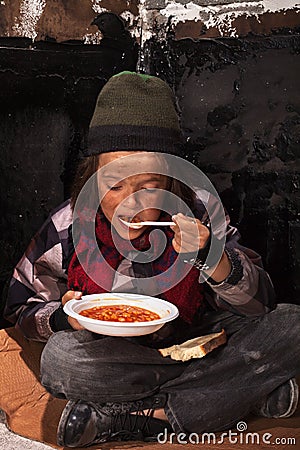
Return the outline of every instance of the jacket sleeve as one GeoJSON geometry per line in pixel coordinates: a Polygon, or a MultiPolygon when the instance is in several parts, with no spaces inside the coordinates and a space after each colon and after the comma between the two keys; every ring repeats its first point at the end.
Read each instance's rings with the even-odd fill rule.
{"type": "Polygon", "coordinates": [[[208,292],[208,300],[212,300],[213,304],[219,308],[231,311],[240,315],[253,316],[258,316],[268,312],[274,308],[276,302],[274,288],[268,273],[264,270],[261,257],[254,251],[240,244],[240,235],[236,227],[231,226],[229,217],[225,212],[226,228],[226,233],[225,250],[231,262],[232,270],[228,277],[221,283],[214,282],[212,278],[205,279],[209,287],[208,292]]]}
{"type": "Polygon", "coordinates": [[[50,316],[60,305],[61,296],[67,291],[67,277],[64,263],[67,257],[68,241],[68,227],[71,222],[71,212],[69,202],[51,214],[48,219],[30,243],[25,253],[15,268],[8,292],[8,296],[4,313],[5,318],[18,328],[26,338],[44,342],[50,337],[53,332],[49,323],[50,316]]]}

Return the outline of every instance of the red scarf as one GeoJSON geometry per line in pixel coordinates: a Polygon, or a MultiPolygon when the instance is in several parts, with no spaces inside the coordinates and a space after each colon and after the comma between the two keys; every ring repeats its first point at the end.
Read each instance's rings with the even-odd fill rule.
{"type": "MultiPolygon", "coordinates": [[[[80,226],[80,235],[76,242],[76,251],[73,255],[68,268],[68,285],[70,289],[80,291],[85,295],[98,293],[109,292],[113,283],[115,272],[126,255],[134,247],[138,253],[159,248],[162,243],[161,238],[161,232],[149,228],[139,237],[131,241],[125,240],[111,232],[111,225],[102,212],[97,213],[95,222],[87,220],[87,215],[84,211],[78,220],[81,225],[84,221],[84,227],[80,226]],[[96,237],[99,248],[95,248],[94,232],[96,237]],[[152,230],[151,237],[149,242],[149,235],[152,230]],[[124,256],[119,253],[118,248],[124,256]]],[[[134,262],[133,267],[134,273],[143,273],[145,267],[151,268],[151,275],[147,274],[146,277],[160,275],[157,279],[160,292],[158,296],[178,306],[180,316],[186,323],[191,323],[199,307],[203,305],[203,285],[199,283],[199,271],[195,268],[183,263],[173,248],[172,241],[174,234],[169,228],[161,228],[166,239],[163,253],[151,262],[146,264],[134,262]],[[177,282],[182,277],[182,281],[177,282]],[[170,271],[166,272],[171,267],[170,271]]]]}

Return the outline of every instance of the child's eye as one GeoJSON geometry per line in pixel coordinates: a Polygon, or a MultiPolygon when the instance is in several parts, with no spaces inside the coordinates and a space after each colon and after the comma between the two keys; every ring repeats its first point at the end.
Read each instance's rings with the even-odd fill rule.
{"type": "Polygon", "coordinates": [[[146,188],[146,187],[142,189],[144,192],[151,193],[155,193],[157,192],[157,188],[146,188]]]}
{"type": "Polygon", "coordinates": [[[108,190],[113,191],[117,191],[121,189],[121,186],[107,186],[108,190]]]}

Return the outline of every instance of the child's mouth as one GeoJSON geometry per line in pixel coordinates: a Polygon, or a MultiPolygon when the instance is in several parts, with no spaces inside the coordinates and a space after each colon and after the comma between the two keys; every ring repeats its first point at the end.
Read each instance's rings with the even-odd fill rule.
{"type": "MultiPolygon", "coordinates": [[[[123,215],[119,215],[118,218],[122,225],[126,227],[128,230],[129,226],[126,224],[128,223],[132,224],[141,222],[142,220],[138,215],[132,216],[123,215]]],[[[138,226],[137,225],[137,229],[142,227],[138,226]]],[[[136,227],[129,227],[134,229],[136,227]]]]}

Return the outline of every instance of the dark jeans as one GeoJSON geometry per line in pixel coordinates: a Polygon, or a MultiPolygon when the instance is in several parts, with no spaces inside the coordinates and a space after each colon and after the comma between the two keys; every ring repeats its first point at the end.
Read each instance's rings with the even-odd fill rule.
{"type": "Polygon", "coordinates": [[[64,331],[56,333],[50,338],[43,351],[41,362],[41,382],[52,395],[58,397],[103,403],[108,402],[135,400],[160,392],[167,393],[166,414],[175,431],[196,432],[198,433],[228,429],[247,416],[252,407],[261,399],[280,385],[296,375],[300,370],[299,352],[300,330],[300,305],[282,304],[271,312],[258,318],[239,317],[228,312],[209,312],[203,319],[203,326],[198,328],[199,335],[215,332],[224,328],[228,337],[228,343],[202,358],[183,363],[162,357],[157,350],[141,345],[133,339],[97,336],[87,331],[64,331]]]}

